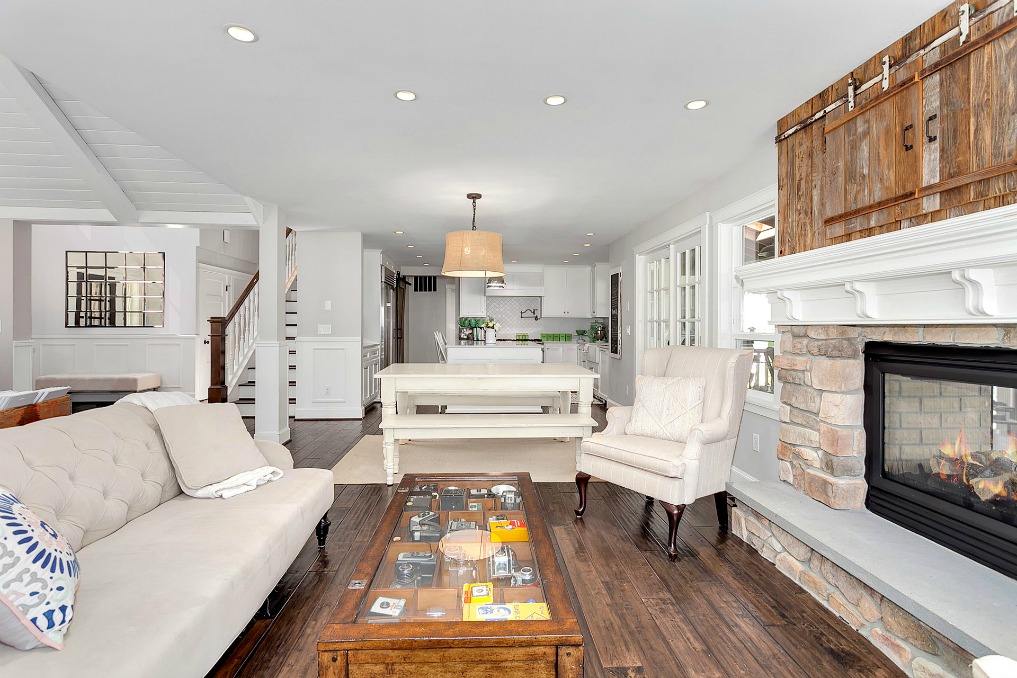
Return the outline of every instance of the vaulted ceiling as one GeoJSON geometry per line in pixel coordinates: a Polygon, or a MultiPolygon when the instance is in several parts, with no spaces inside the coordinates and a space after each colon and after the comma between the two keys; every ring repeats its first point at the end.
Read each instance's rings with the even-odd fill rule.
{"type": "MultiPolygon", "coordinates": [[[[0,5],[0,51],[14,63],[0,68],[0,217],[36,209],[93,210],[94,221],[252,223],[250,198],[281,205],[293,227],[362,230],[369,245],[387,249],[398,263],[439,263],[444,231],[469,225],[468,191],[482,192],[477,225],[503,232],[507,258],[549,263],[582,251],[581,260],[604,259],[607,243],[733,167],[749,152],[771,143],[775,120],[947,4],[928,0],[853,0],[849,2],[639,0],[520,0],[505,4],[461,0],[285,3],[269,0],[81,3],[68,0],[4,0],[0,5]],[[225,36],[227,24],[249,26],[260,39],[245,45],[225,36]],[[542,100],[552,93],[568,97],[565,106],[549,107],[542,100]],[[682,105],[699,97],[711,103],[701,111],[687,111],[682,105]],[[392,95],[398,89],[414,90],[418,100],[404,103],[392,95]]],[[[86,220],[74,211],[66,219],[86,220]]]]}

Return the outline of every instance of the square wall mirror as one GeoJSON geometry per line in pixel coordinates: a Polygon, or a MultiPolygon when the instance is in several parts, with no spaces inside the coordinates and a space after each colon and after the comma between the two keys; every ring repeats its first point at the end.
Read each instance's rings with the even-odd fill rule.
{"type": "Polygon", "coordinates": [[[118,252],[66,251],[66,298],[65,327],[164,327],[165,256],[164,252],[118,252]]]}

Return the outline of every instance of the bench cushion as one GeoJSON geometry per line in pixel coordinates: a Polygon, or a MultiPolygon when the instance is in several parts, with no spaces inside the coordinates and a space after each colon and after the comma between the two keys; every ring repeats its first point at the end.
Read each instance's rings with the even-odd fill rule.
{"type": "Polygon", "coordinates": [[[161,385],[161,376],[157,373],[146,373],[104,374],[56,374],[39,376],[35,380],[35,388],[39,389],[59,386],[69,386],[72,393],[77,392],[139,392],[158,389],[161,385]]]}

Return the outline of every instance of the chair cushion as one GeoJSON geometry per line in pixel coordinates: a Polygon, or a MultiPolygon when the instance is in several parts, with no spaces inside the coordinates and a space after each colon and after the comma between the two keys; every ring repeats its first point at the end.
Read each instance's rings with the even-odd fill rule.
{"type": "Polygon", "coordinates": [[[22,650],[45,646],[62,649],[64,636],[73,616],[74,599],[78,584],[79,566],[75,553],[65,538],[40,518],[7,489],[0,486],[0,550],[3,566],[0,573],[0,642],[22,650]]]}
{"type": "Polygon", "coordinates": [[[584,439],[581,445],[581,453],[606,459],[671,478],[680,478],[684,476],[686,465],[681,456],[685,447],[685,443],[633,435],[611,435],[595,434],[588,438],[584,439]]]}
{"type": "Polygon", "coordinates": [[[626,427],[626,434],[682,442],[686,441],[692,428],[702,420],[705,385],[705,379],[700,377],[665,377],[640,375],[636,377],[635,396],[631,418],[626,427]]]}
{"type": "Polygon", "coordinates": [[[244,472],[267,466],[267,461],[248,431],[235,404],[229,403],[173,406],[157,409],[154,413],[181,486],[188,494],[210,485],[220,482],[244,472]]]}

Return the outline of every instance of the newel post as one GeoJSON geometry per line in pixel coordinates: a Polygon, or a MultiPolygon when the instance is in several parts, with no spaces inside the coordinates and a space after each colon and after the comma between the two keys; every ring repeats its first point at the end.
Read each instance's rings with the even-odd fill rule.
{"type": "Polygon", "coordinates": [[[225,317],[210,317],[209,321],[210,327],[210,344],[211,364],[208,397],[208,403],[224,403],[228,401],[228,389],[226,385],[226,333],[227,321],[225,317]]]}

